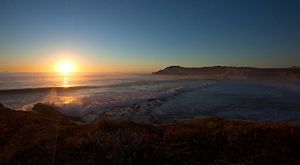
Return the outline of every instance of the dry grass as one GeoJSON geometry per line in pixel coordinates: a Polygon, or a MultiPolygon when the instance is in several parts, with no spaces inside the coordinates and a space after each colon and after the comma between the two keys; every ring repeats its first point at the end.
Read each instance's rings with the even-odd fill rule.
{"type": "Polygon", "coordinates": [[[48,116],[41,113],[23,112],[10,110],[5,108],[0,108],[0,164],[300,164],[300,126],[271,123],[256,123],[241,121],[235,121],[212,118],[213,119],[196,120],[192,120],[174,123],[166,125],[148,125],[138,124],[127,121],[115,121],[100,119],[90,124],[84,125],[76,125],[73,122],[62,117],[48,116]]]}

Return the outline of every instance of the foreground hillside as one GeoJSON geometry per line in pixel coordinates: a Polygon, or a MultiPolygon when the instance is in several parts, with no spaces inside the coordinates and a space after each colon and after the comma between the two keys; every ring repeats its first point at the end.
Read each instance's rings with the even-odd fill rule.
{"type": "Polygon", "coordinates": [[[163,125],[148,125],[138,124],[127,121],[106,120],[100,118],[89,124],[82,124],[79,119],[71,119],[62,115],[53,107],[41,104],[34,105],[32,112],[25,112],[12,110],[0,104],[0,164],[300,164],[300,125],[291,125],[271,123],[257,123],[233,120],[226,120],[214,118],[198,120],[190,120],[163,125]]]}
{"type": "Polygon", "coordinates": [[[226,79],[249,80],[272,80],[291,81],[295,81],[299,82],[300,80],[300,68],[298,67],[284,68],[262,68],[242,67],[220,66],[206,67],[192,68],[176,66],[170,66],[166,68],[157,72],[152,73],[154,74],[171,75],[188,75],[199,76],[203,78],[222,79],[226,79]]]}

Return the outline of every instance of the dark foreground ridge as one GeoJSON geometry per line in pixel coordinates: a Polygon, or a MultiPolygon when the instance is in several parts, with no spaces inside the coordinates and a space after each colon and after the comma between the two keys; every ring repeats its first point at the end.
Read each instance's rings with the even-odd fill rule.
{"type": "Polygon", "coordinates": [[[296,81],[300,81],[300,68],[298,67],[282,68],[262,68],[242,67],[222,66],[204,67],[192,68],[177,66],[170,66],[166,68],[157,72],[152,73],[154,74],[171,75],[179,75],[184,76],[182,75],[191,76],[200,76],[203,78],[225,79],[229,79],[256,80],[254,79],[263,80],[275,80],[296,81]]]}
{"type": "Polygon", "coordinates": [[[0,164],[300,164],[300,126],[275,123],[258,123],[234,120],[226,120],[215,118],[182,121],[165,125],[151,125],[139,124],[128,121],[105,120],[100,118],[89,124],[77,124],[75,121],[64,116],[55,110],[56,108],[48,105],[40,104],[35,105],[32,112],[28,112],[11,110],[0,104],[0,164]]]}

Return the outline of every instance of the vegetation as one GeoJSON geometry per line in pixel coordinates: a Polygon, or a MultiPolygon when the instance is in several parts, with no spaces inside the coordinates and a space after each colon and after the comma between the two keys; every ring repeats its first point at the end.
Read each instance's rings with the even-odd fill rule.
{"type": "Polygon", "coordinates": [[[11,110],[0,105],[0,164],[300,164],[300,126],[274,123],[255,123],[251,122],[226,120],[214,118],[197,120],[190,120],[168,124],[156,125],[151,125],[139,124],[128,121],[115,121],[99,118],[93,123],[82,125],[59,115],[55,116],[56,113],[41,113],[41,109],[35,112],[24,112],[11,110]]]}

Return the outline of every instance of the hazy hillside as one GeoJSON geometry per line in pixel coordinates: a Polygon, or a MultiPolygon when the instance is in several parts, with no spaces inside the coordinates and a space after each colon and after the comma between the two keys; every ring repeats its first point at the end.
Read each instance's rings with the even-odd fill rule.
{"type": "Polygon", "coordinates": [[[206,67],[192,68],[177,66],[170,66],[166,68],[157,72],[152,73],[155,74],[170,75],[195,76],[199,76],[203,78],[226,79],[257,80],[255,79],[262,80],[271,80],[294,81],[300,81],[300,68],[298,67],[284,68],[260,68],[242,67],[220,66],[206,67]]]}

